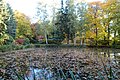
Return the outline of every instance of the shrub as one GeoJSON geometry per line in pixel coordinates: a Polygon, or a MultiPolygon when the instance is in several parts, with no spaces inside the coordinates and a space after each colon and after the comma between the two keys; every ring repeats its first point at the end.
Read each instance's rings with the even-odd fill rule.
{"type": "Polygon", "coordinates": [[[33,48],[34,46],[34,44],[27,44],[29,45],[24,45],[25,50],[27,48],[33,48]]]}
{"type": "Polygon", "coordinates": [[[23,49],[24,46],[22,45],[17,45],[14,47],[14,51],[15,50],[23,49]]]}
{"type": "MultiPolygon", "coordinates": [[[[49,39],[48,40],[48,44],[61,44],[61,40],[53,38],[49,39]]],[[[44,40],[39,43],[43,44],[46,44],[46,40],[44,38],[44,40]]]]}
{"type": "Polygon", "coordinates": [[[10,45],[4,45],[0,46],[0,52],[4,52],[8,51],[15,50],[23,49],[24,47],[24,45],[16,45],[12,44],[10,45]]]}
{"type": "Polygon", "coordinates": [[[98,45],[103,45],[101,46],[105,45],[104,46],[108,45],[108,42],[111,46],[112,41],[110,40],[98,40],[98,45]]]}
{"type": "Polygon", "coordinates": [[[33,44],[38,43],[38,40],[36,38],[33,37],[29,39],[30,41],[30,43],[35,43],[33,44]]]}
{"type": "Polygon", "coordinates": [[[23,44],[24,43],[24,39],[22,38],[18,38],[15,42],[18,44],[23,44]]]}
{"type": "Polygon", "coordinates": [[[3,52],[11,50],[11,49],[10,45],[3,45],[1,46],[0,47],[0,52],[3,52]]]}
{"type": "Polygon", "coordinates": [[[120,40],[118,40],[117,42],[116,40],[116,45],[120,45],[120,40]]]}
{"type": "Polygon", "coordinates": [[[6,45],[11,44],[13,41],[14,43],[14,40],[12,36],[9,36],[9,37],[5,42],[6,45]]]}
{"type": "Polygon", "coordinates": [[[8,34],[0,34],[0,45],[4,45],[7,39],[8,41],[9,37],[8,34]]]}
{"type": "Polygon", "coordinates": [[[41,47],[41,45],[39,44],[35,44],[34,47],[37,48],[41,47]]]}
{"type": "Polygon", "coordinates": [[[30,44],[30,40],[27,38],[25,38],[23,44],[25,45],[30,44]]]}

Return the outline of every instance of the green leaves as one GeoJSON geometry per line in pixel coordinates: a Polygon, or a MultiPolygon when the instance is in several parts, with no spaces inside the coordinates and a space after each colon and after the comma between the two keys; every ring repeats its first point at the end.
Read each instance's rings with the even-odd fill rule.
{"type": "Polygon", "coordinates": [[[76,25],[77,17],[75,13],[75,9],[74,0],[70,0],[66,2],[66,5],[64,9],[63,4],[60,5],[62,6],[61,9],[58,11],[57,16],[56,23],[57,31],[56,29],[57,34],[56,35],[60,37],[61,37],[62,41],[65,37],[67,40],[67,44],[69,44],[69,40],[73,40],[74,38],[74,36],[76,32],[76,27],[75,29],[76,25]]]}
{"type": "Polygon", "coordinates": [[[8,4],[7,3],[7,8],[9,16],[9,18],[6,22],[7,28],[7,33],[14,38],[15,38],[16,34],[16,22],[15,18],[14,13],[10,5],[8,4]]]}
{"type": "Polygon", "coordinates": [[[3,45],[5,42],[9,37],[6,33],[7,27],[6,21],[9,19],[9,16],[6,3],[2,0],[0,2],[0,45],[3,45]]]}
{"type": "Polygon", "coordinates": [[[24,38],[28,36],[31,36],[32,38],[32,31],[30,25],[31,24],[30,21],[29,17],[28,17],[22,13],[21,13],[17,11],[15,11],[15,16],[17,23],[16,34],[16,38],[21,38],[19,37],[24,38]]]}

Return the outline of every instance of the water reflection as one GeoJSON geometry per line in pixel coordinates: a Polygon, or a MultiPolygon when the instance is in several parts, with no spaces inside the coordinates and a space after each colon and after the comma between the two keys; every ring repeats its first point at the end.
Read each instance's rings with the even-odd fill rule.
{"type": "MultiPolygon", "coordinates": [[[[23,71],[26,75],[25,79],[28,80],[33,80],[34,76],[36,76],[36,78],[42,79],[43,77],[47,79],[45,80],[49,80],[51,78],[56,77],[55,74],[55,73],[59,72],[63,74],[68,76],[67,74],[70,72],[74,73],[76,75],[82,79],[83,77],[88,79],[88,74],[91,73],[91,75],[95,77],[98,74],[95,72],[102,71],[103,71],[104,74],[103,64],[103,62],[105,67],[107,64],[110,65],[118,66],[119,67],[114,69],[117,70],[118,70],[120,66],[117,65],[120,65],[120,51],[119,49],[99,48],[62,48],[56,47],[58,48],[39,48],[31,50],[11,52],[12,53],[4,53],[0,54],[1,58],[0,59],[2,66],[0,65],[2,68],[0,69],[6,69],[6,67],[11,66],[17,70],[19,72],[23,70],[20,70],[25,68],[20,66],[26,66],[24,67],[28,69],[24,71],[23,71]],[[60,70],[58,70],[56,72],[56,68],[60,70]],[[87,76],[85,76],[86,74],[87,76]]],[[[61,76],[60,75],[59,80],[61,80],[61,76]]]]}
{"type": "MultiPolygon", "coordinates": [[[[44,56],[45,64],[49,64],[46,62],[50,61],[50,63],[57,66],[62,67],[62,69],[66,67],[65,66],[72,64],[73,65],[68,67],[70,67],[74,66],[78,65],[78,63],[76,65],[75,62],[77,62],[76,58],[80,58],[77,56],[81,56],[81,60],[83,57],[82,65],[87,68],[86,66],[90,64],[90,58],[92,60],[94,60],[89,57],[94,57],[96,63],[99,63],[101,59],[102,60],[105,61],[106,59],[108,60],[108,64],[111,65],[111,63],[118,64],[120,63],[120,59],[119,50],[115,49],[117,50],[107,49],[100,49],[94,48],[96,49],[84,48],[63,48],[55,49],[48,48],[44,49],[45,54],[44,56]],[[89,60],[88,61],[84,61],[84,59],[89,59],[89,60]],[[71,60],[74,63],[70,63],[71,60]],[[101,58],[100,60],[98,59],[101,58]],[[84,65],[87,65],[85,66],[84,65]]],[[[39,79],[47,78],[45,79],[47,80],[51,79],[55,77],[53,73],[55,73],[50,71],[51,70],[47,71],[46,68],[41,68],[43,69],[33,69],[35,70],[35,74],[38,75],[37,73],[39,73],[39,79]],[[41,74],[45,74],[46,72],[46,75],[43,75],[41,74]],[[47,76],[49,77],[46,77],[47,76]]],[[[76,72],[79,73],[80,73],[79,71],[82,71],[80,69],[76,72]]],[[[47,65],[46,67],[47,67],[51,65],[47,65]]],[[[78,68],[81,68],[82,67],[80,64],[81,67],[78,68]]],[[[77,66],[77,68],[79,67],[77,66]]],[[[86,68],[84,68],[82,68],[84,69],[86,68]]],[[[62,80],[61,78],[60,80],[62,80]]]]}
{"type": "Polygon", "coordinates": [[[25,80],[34,80],[34,76],[35,76],[35,80],[40,80],[38,79],[43,80],[51,80],[53,76],[53,73],[47,68],[40,69],[38,68],[31,68],[30,66],[30,69],[27,74],[25,78],[25,80]]]}
{"type": "Polygon", "coordinates": [[[104,56],[104,58],[107,58],[112,59],[110,60],[117,64],[120,63],[120,52],[119,54],[120,50],[115,49],[117,50],[113,49],[112,50],[108,49],[106,50],[105,49],[103,53],[103,51],[99,53],[101,54],[100,55],[104,56]]]}

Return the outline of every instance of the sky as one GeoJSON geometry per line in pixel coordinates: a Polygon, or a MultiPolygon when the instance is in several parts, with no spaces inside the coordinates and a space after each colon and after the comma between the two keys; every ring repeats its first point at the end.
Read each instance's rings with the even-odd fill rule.
{"type": "MultiPolygon", "coordinates": [[[[23,13],[29,17],[30,17],[31,21],[34,22],[35,22],[34,19],[35,21],[34,16],[35,16],[37,11],[36,12],[37,8],[36,10],[38,2],[40,2],[44,4],[46,4],[51,7],[51,6],[55,5],[54,6],[58,8],[60,7],[60,4],[61,0],[6,0],[6,2],[10,4],[13,10],[18,10],[18,11],[23,13]]],[[[85,0],[85,1],[89,2],[96,1],[102,1],[100,0],[85,0]]],[[[78,2],[83,1],[83,0],[75,0],[78,2]]]]}
{"type": "Polygon", "coordinates": [[[58,7],[57,5],[61,5],[59,4],[58,4],[60,0],[6,0],[6,2],[10,4],[13,10],[18,10],[18,11],[23,13],[32,19],[30,20],[34,22],[35,19],[34,18],[35,14],[36,16],[37,10],[36,7],[37,9],[37,4],[40,2],[46,4],[50,6],[53,6],[50,4],[52,4],[56,5],[58,7]]]}

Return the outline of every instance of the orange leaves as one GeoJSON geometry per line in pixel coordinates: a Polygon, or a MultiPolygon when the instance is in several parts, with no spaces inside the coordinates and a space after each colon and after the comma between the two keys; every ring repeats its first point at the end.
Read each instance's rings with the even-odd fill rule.
{"type": "Polygon", "coordinates": [[[89,5],[100,5],[101,3],[101,1],[97,1],[93,2],[90,2],[89,5]]]}

